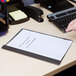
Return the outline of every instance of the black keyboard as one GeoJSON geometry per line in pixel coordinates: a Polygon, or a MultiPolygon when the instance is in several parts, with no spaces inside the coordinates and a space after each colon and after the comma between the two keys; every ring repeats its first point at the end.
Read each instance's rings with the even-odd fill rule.
{"type": "Polygon", "coordinates": [[[48,20],[54,23],[62,32],[67,32],[65,30],[70,22],[75,19],[76,19],[76,7],[73,7],[59,12],[58,12],[48,15],[47,14],[47,18],[50,19],[48,20]]]}

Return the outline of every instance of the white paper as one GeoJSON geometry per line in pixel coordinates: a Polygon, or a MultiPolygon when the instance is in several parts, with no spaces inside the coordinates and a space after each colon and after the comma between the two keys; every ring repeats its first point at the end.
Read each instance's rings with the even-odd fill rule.
{"type": "Polygon", "coordinates": [[[8,46],[22,50],[37,54],[43,56],[50,58],[51,58],[61,61],[64,56],[69,48],[72,42],[71,40],[64,39],[57,37],[52,36],[43,34],[36,32],[31,31],[23,29],[6,45],[8,46]]]}

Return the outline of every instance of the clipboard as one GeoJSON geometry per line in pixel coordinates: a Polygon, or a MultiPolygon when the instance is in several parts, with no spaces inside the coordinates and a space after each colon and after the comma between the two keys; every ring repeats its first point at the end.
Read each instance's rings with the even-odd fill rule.
{"type": "Polygon", "coordinates": [[[7,50],[19,53],[25,55],[35,58],[45,61],[50,62],[56,64],[58,64],[59,65],[63,59],[70,47],[72,43],[72,40],[59,37],[55,36],[42,33],[26,29],[21,29],[7,44],[3,45],[3,46],[2,48],[7,50]]]}

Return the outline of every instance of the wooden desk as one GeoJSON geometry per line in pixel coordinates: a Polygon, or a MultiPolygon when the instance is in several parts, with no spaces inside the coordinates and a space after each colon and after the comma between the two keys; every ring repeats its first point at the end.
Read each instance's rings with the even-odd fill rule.
{"type": "Polygon", "coordinates": [[[38,5],[36,5],[44,11],[44,16],[43,14],[44,21],[43,23],[39,23],[34,20],[31,17],[29,21],[21,24],[15,25],[10,25],[8,33],[5,36],[1,37],[0,38],[0,76],[51,76],[71,66],[75,64],[76,64],[76,32],[73,32],[63,33],[55,26],[50,22],[48,20],[46,16],[51,13],[49,12],[51,11],[47,11],[47,10],[43,8],[38,5]],[[10,51],[2,49],[1,47],[9,41],[15,34],[19,32],[22,28],[24,28],[40,32],[52,35],[61,37],[73,40],[72,46],[70,48],[66,54],[60,65],[58,65],[44,61],[40,60],[24,55],[20,54],[10,51]]]}

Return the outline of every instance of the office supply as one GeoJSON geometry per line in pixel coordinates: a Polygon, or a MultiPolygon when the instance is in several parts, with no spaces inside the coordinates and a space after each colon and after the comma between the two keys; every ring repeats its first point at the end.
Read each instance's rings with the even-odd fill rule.
{"type": "Polygon", "coordinates": [[[76,7],[72,7],[74,8],[70,8],[66,10],[54,13],[55,14],[51,14],[47,16],[49,20],[50,21],[54,23],[61,31],[65,32],[67,31],[65,31],[67,27],[70,22],[71,21],[75,19],[76,17],[76,7]]]}
{"type": "Polygon", "coordinates": [[[40,3],[41,6],[53,12],[56,12],[64,10],[75,6],[73,5],[66,0],[34,0],[35,3],[40,3]]]}
{"type": "Polygon", "coordinates": [[[25,12],[19,9],[19,7],[24,6],[24,4],[22,3],[22,0],[10,0],[9,2],[7,2],[8,10],[9,11],[9,23],[11,25],[22,23],[25,22],[29,20],[29,17],[26,15],[26,13],[24,13],[25,12]],[[22,18],[22,16],[25,14],[26,15],[26,17],[25,16],[22,18]],[[23,14],[20,15],[20,13],[23,13],[23,14]],[[19,17],[17,15],[20,15],[19,17]],[[19,11],[18,10],[19,10],[19,11]],[[13,15],[12,15],[13,14],[13,15]],[[15,17],[14,16],[15,16],[15,17]],[[20,17],[20,18],[19,18],[20,17]],[[18,19],[17,18],[18,18],[18,19]],[[16,19],[16,20],[15,20],[16,19]]]}
{"type": "Polygon", "coordinates": [[[9,14],[15,21],[20,20],[28,17],[27,16],[24,12],[20,11],[22,10],[16,10],[18,11],[10,12],[9,14]]]}
{"type": "Polygon", "coordinates": [[[2,36],[6,34],[8,30],[9,26],[8,16],[8,12],[7,5],[5,3],[1,2],[0,3],[0,36],[2,36]]]}
{"type": "Polygon", "coordinates": [[[71,1],[75,3],[76,3],[76,0],[69,0],[71,1]]]}
{"type": "Polygon", "coordinates": [[[4,2],[4,0],[0,0],[3,2],[4,2]]]}
{"type": "Polygon", "coordinates": [[[43,15],[43,11],[40,9],[36,7],[32,6],[26,6],[18,8],[25,12],[28,16],[29,17],[31,17],[38,22],[43,22],[44,21],[42,17],[41,16],[43,15]]]}
{"type": "Polygon", "coordinates": [[[7,0],[7,2],[5,2],[9,5],[16,5],[21,3],[22,5],[22,0],[7,0]]]}
{"type": "Polygon", "coordinates": [[[25,29],[22,29],[19,33],[10,40],[7,44],[3,46],[3,48],[9,50],[23,54],[34,57],[35,58],[42,59],[43,60],[57,64],[61,64],[60,63],[62,60],[64,56],[70,47],[72,43],[72,41],[67,39],[57,37],[49,35],[48,35],[41,33],[25,29]]]}
{"type": "Polygon", "coordinates": [[[1,2],[9,2],[11,0],[1,0],[1,2]]]}
{"type": "Polygon", "coordinates": [[[6,2],[9,2],[11,0],[6,0],[6,2]]]}

